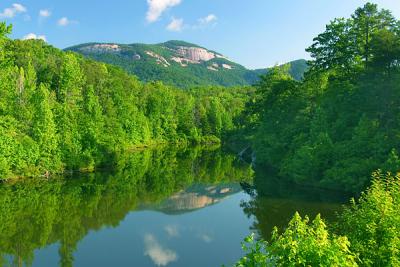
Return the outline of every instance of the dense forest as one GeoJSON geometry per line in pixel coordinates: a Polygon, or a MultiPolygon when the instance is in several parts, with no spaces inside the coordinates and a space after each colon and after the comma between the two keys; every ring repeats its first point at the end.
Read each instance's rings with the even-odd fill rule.
{"type": "MultiPolygon", "coordinates": [[[[246,238],[243,247],[246,254],[235,266],[399,266],[400,262],[400,217],[398,211],[400,203],[400,174],[400,160],[398,154],[400,143],[399,133],[400,129],[400,24],[388,10],[381,10],[374,4],[368,3],[354,12],[350,19],[336,19],[326,26],[326,31],[318,35],[307,50],[313,58],[309,63],[310,69],[302,82],[297,82],[278,68],[263,77],[256,90],[256,101],[249,103],[246,117],[251,123],[243,132],[251,142],[258,164],[276,171],[281,178],[295,183],[348,191],[356,194],[368,187],[357,200],[352,200],[339,215],[336,223],[328,223],[318,215],[313,220],[296,213],[287,226],[282,229],[275,228],[269,241],[257,240],[253,234],[246,238]]],[[[247,209],[257,207],[257,199],[247,209]]]]}
{"type": "Polygon", "coordinates": [[[400,148],[400,119],[399,115],[400,99],[400,23],[386,10],[379,10],[374,4],[369,4],[359,9],[348,19],[336,19],[326,26],[326,31],[314,38],[313,43],[307,50],[313,58],[309,63],[310,68],[303,81],[298,82],[278,68],[262,77],[262,81],[257,85],[256,100],[248,105],[248,118],[244,121],[251,122],[248,131],[258,163],[274,168],[280,176],[296,183],[343,190],[351,192],[359,192],[369,184],[371,173],[379,168],[393,172],[397,171],[400,167],[398,152],[400,148]]]}
{"type": "Polygon", "coordinates": [[[1,22],[0,27],[0,151],[0,177],[4,179],[25,176],[47,175],[68,170],[88,170],[109,165],[118,154],[130,149],[166,143],[191,144],[197,143],[219,143],[222,136],[227,132],[236,129],[234,118],[244,109],[249,93],[249,88],[226,88],[213,87],[195,88],[189,91],[184,91],[164,85],[160,82],[142,83],[119,68],[90,60],[71,52],[64,52],[50,46],[39,40],[11,40],[6,37],[12,28],[1,22]]]}

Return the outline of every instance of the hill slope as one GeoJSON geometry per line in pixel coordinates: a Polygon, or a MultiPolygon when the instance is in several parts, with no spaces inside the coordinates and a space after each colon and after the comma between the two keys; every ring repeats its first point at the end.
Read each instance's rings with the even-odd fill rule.
{"type": "MultiPolygon", "coordinates": [[[[88,43],[75,46],[65,49],[76,52],[93,59],[121,67],[128,72],[137,75],[141,81],[147,81],[160,80],[167,84],[175,85],[181,87],[185,87],[211,85],[232,86],[248,85],[256,82],[259,75],[265,73],[268,69],[260,70],[250,70],[239,64],[233,62],[221,54],[193,44],[181,41],[168,41],[168,42],[157,44],[131,44],[99,43],[88,43]]],[[[302,77],[306,68],[301,68],[294,78],[302,77]]]]}
{"type": "MultiPolygon", "coordinates": [[[[302,80],[304,75],[305,71],[309,70],[308,69],[307,61],[303,59],[299,59],[299,60],[292,61],[288,63],[278,66],[280,67],[284,67],[289,64],[288,69],[288,73],[296,80],[302,80]]],[[[266,68],[264,69],[258,69],[254,70],[258,75],[262,75],[267,73],[270,68],[266,68]]]]}

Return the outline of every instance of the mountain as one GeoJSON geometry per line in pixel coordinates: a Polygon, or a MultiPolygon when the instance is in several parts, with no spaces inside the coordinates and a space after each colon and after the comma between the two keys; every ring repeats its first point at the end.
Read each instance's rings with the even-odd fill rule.
{"type": "MultiPolygon", "coordinates": [[[[160,80],[167,84],[185,88],[195,86],[219,85],[222,86],[239,86],[252,84],[257,82],[259,75],[267,72],[269,69],[255,70],[250,70],[241,65],[236,63],[219,53],[194,44],[175,40],[157,44],[127,44],[105,43],[88,43],[75,46],[65,49],[68,51],[73,51],[95,60],[115,65],[124,69],[128,72],[137,75],[141,81],[151,81],[160,80]]],[[[300,79],[305,71],[306,61],[302,60],[304,64],[300,64],[300,69],[295,71],[294,77],[300,79]]]]}

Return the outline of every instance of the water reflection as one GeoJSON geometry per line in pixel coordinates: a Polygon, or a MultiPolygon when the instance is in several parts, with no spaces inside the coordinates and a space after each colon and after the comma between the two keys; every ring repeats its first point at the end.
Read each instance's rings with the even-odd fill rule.
{"type": "Polygon", "coordinates": [[[170,238],[178,237],[180,236],[178,226],[176,225],[166,225],[164,229],[165,229],[166,232],[170,238]]]}
{"type": "Polygon", "coordinates": [[[172,262],[176,261],[178,257],[176,252],[172,250],[162,247],[157,240],[152,234],[146,234],[144,238],[145,251],[144,255],[149,256],[154,263],[158,266],[165,266],[172,262]]]}
{"type": "MultiPolygon", "coordinates": [[[[120,224],[125,221],[127,214],[135,210],[150,209],[164,212],[166,214],[179,214],[198,209],[217,203],[227,195],[240,191],[238,187],[229,187],[232,183],[244,180],[251,181],[253,172],[250,167],[237,162],[234,156],[223,153],[219,150],[213,151],[198,148],[192,149],[169,149],[151,150],[118,156],[116,170],[107,174],[99,173],[49,180],[29,180],[14,184],[5,184],[0,187],[0,266],[54,266],[53,253],[41,262],[35,259],[41,251],[54,250],[53,243],[58,247],[58,265],[63,266],[88,266],[75,260],[81,249],[77,247],[87,235],[91,239],[91,233],[99,232],[98,237],[108,228],[121,229],[120,224]]],[[[160,242],[154,233],[150,232],[143,237],[141,246],[145,248],[144,254],[159,266],[165,266],[175,262],[179,259],[177,252],[160,242]]],[[[179,236],[178,228],[164,226],[169,237],[179,236]]],[[[207,243],[213,239],[204,234],[199,234],[207,243]]],[[[150,224],[151,219],[143,220],[142,225],[150,224]]],[[[103,255],[86,255],[86,258],[100,257],[103,255]]],[[[96,266],[108,266],[103,262],[96,266]]],[[[140,266],[147,266],[142,262],[138,261],[140,266]]]]}
{"type": "Polygon", "coordinates": [[[222,184],[211,186],[204,184],[196,184],[187,188],[187,189],[174,194],[165,200],[157,204],[148,205],[144,205],[140,208],[147,209],[151,209],[160,211],[167,214],[179,214],[193,211],[204,208],[208,206],[216,204],[224,200],[231,195],[242,191],[242,189],[238,183],[232,184],[222,184]]]}
{"type": "Polygon", "coordinates": [[[343,204],[347,202],[350,196],[340,192],[300,186],[279,179],[267,170],[262,169],[258,169],[255,173],[253,184],[242,183],[242,189],[252,197],[247,201],[242,201],[240,205],[248,217],[252,217],[254,221],[251,227],[252,231],[257,233],[265,239],[269,241],[274,225],[281,229],[284,228],[297,210],[303,216],[307,215],[312,218],[320,213],[325,220],[332,221],[336,220],[336,215],[341,209],[343,204]]]}
{"type": "Polygon", "coordinates": [[[241,256],[240,241],[252,231],[256,231],[267,239],[274,225],[284,226],[296,210],[312,216],[319,212],[329,219],[347,198],[335,193],[300,188],[274,180],[263,170],[254,171],[247,165],[237,161],[235,156],[221,151],[197,148],[183,149],[150,150],[116,156],[116,167],[113,171],[47,180],[28,180],[18,183],[0,185],[0,266],[94,266],[98,267],[121,266],[169,266],[196,267],[230,265],[241,256]]]}

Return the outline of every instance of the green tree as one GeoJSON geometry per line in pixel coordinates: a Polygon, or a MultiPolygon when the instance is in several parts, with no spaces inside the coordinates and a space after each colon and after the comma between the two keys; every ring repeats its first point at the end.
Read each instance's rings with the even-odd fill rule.
{"type": "Polygon", "coordinates": [[[390,11],[386,10],[379,10],[377,4],[367,3],[362,7],[357,9],[353,15],[352,14],[353,25],[352,25],[355,43],[357,45],[356,50],[356,55],[360,57],[366,66],[368,66],[372,57],[371,48],[371,43],[373,36],[377,31],[393,27],[396,22],[390,11]]]}
{"type": "Polygon", "coordinates": [[[336,19],[326,26],[326,30],[313,39],[313,44],[305,50],[309,52],[313,60],[309,62],[311,70],[317,72],[337,69],[348,72],[353,72],[356,53],[355,48],[352,44],[353,41],[351,37],[351,21],[347,19],[341,18],[340,19],[336,19]]]}
{"type": "Polygon", "coordinates": [[[77,105],[82,99],[82,88],[84,81],[84,77],[82,72],[81,67],[77,58],[74,54],[70,53],[66,53],[63,59],[63,63],[61,67],[61,71],[58,89],[57,90],[57,98],[61,103],[65,103],[69,106],[77,105]]]}
{"type": "Polygon", "coordinates": [[[4,56],[5,58],[4,44],[7,39],[7,35],[11,33],[12,27],[11,25],[8,25],[4,22],[0,22],[0,67],[4,68],[3,67],[8,63],[3,59],[5,59],[4,56]]]}
{"type": "Polygon", "coordinates": [[[40,148],[40,158],[38,164],[41,169],[46,172],[60,170],[61,165],[58,146],[58,136],[56,132],[56,127],[52,110],[50,104],[50,95],[48,90],[44,84],[40,84],[33,96],[32,101],[35,111],[33,118],[32,133],[33,139],[36,141],[40,148]]]}
{"type": "Polygon", "coordinates": [[[357,9],[350,19],[336,19],[326,26],[326,30],[315,38],[313,44],[305,50],[310,53],[314,60],[309,62],[312,71],[338,70],[349,75],[362,68],[368,67],[372,58],[372,40],[377,31],[386,30],[394,31],[397,22],[389,10],[379,10],[376,4],[366,3],[364,6],[357,9]]]}
{"type": "Polygon", "coordinates": [[[385,72],[389,75],[397,68],[400,66],[400,35],[393,32],[387,29],[383,29],[374,33],[373,38],[368,46],[370,47],[369,49],[371,52],[371,64],[374,68],[374,70],[380,70],[385,72]]]}

